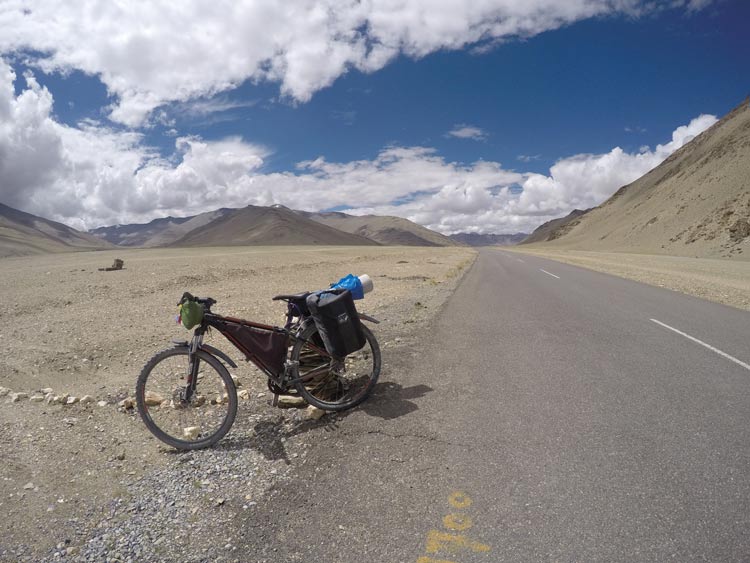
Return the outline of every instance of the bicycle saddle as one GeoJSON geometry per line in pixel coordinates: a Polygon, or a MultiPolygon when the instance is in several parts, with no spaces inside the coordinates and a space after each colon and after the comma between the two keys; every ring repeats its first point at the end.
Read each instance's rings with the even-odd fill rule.
{"type": "Polygon", "coordinates": [[[312,293],[310,292],[302,292],[297,294],[286,294],[278,295],[272,298],[272,300],[282,300],[294,302],[304,302],[307,297],[312,293]]]}

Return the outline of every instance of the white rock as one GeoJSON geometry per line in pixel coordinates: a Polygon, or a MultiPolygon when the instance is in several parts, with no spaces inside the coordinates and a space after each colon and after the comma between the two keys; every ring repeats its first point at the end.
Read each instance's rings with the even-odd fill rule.
{"type": "Polygon", "coordinates": [[[40,390],[41,393],[45,395],[52,393],[53,393],[53,389],[48,387],[49,388],[44,388],[40,390]]]}
{"type": "Polygon", "coordinates": [[[265,392],[261,392],[257,394],[257,398],[263,398],[267,395],[266,394],[265,392]]]}
{"type": "Polygon", "coordinates": [[[7,395],[12,391],[9,389],[4,387],[0,387],[0,397],[2,397],[7,395]]]}
{"type": "Polygon", "coordinates": [[[194,426],[192,427],[187,427],[183,428],[183,435],[186,439],[193,440],[199,436],[200,432],[200,427],[194,426]]]}
{"type": "Polygon", "coordinates": [[[45,397],[45,402],[48,404],[53,402],[55,398],[55,396],[51,393],[47,393],[45,397]]]}
{"type": "Polygon", "coordinates": [[[97,402],[97,406],[102,407],[103,407],[108,405],[107,401],[103,400],[101,400],[97,402]]]}
{"type": "Polygon", "coordinates": [[[302,397],[298,396],[280,396],[278,400],[278,407],[285,408],[300,408],[304,407],[308,404],[302,397]]]}
{"type": "Polygon", "coordinates": [[[35,394],[30,397],[30,401],[33,402],[43,402],[45,399],[45,397],[41,395],[35,394]]]}
{"type": "Polygon", "coordinates": [[[89,395],[85,395],[80,399],[80,403],[83,404],[88,404],[94,402],[94,398],[89,395]]]}
{"type": "Polygon", "coordinates": [[[10,394],[10,398],[11,402],[18,402],[23,399],[28,399],[29,397],[28,393],[20,392],[16,392],[18,393],[12,393],[10,394]]]}
{"type": "Polygon", "coordinates": [[[128,398],[121,400],[118,404],[118,406],[126,409],[130,409],[134,408],[135,404],[135,402],[133,398],[128,397],[128,398]]]}
{"type": "Polygon", "coordinates": [[[65,404],[70,405],[74,404],[78,402],[79,402],[79,398],[74,396],[70,396],[66,399],[65,404]]]}
{"type": "Polygon", "coordinates": [[[250,394],[249,390],[245,389],[238,391],[238,397],[241,399],[247,400],[250,398],[250,394]]]}
{"type": "Polygon", "coordinates": [[[34,489],[35,486],[33,482],[29,482],[25,484],[23,488],[25,490],[29,490],[34,489]]]}
{"type": "Polygon", "coordinates": [[[162,404],[165,400],[163,396],[157,393],[148,390],[145,394],[145,404],[148,406],[158,406],[162,404]]]}
{"type": "Polygon", "coordinates": [[[239,377],[233,374],[230,374],[231,377],[236,387],[238,388],[242,386],[242,383],[239,377]]]}
{"type": "Polygon", "coordinates": [[[307,415],[308,419],[317,420],[323,417],[326,413],[326,411],[318,408],[314,406],[310,405],[306,410],[307,415]]]}

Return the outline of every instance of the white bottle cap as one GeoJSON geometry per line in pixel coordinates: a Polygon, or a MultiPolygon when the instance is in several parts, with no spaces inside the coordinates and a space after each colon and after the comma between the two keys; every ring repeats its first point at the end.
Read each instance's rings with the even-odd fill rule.
{"type": "Polygon", "coordinates": [[[373,284],[372,280],[369,275],[363,274],[363,275],[357,276],[362,284],[363,293],[367,293],[373,290],[373,284]]]}

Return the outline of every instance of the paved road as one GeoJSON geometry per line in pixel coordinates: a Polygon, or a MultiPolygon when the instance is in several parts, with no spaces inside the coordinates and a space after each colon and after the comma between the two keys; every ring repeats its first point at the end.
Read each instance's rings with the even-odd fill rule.
{"type": "Polygon", "coordinates": [[[750,314],[683,295],[559,263],[497,250],[483,250],[437,322],[409,357],[390,358],[389,379],[367,405],[316,436],[314,451],[292,480],[272,496],[272,502],[242,522],[247,561],[280,561],[464,563],[512,561],[750,561],[750,314]]]}

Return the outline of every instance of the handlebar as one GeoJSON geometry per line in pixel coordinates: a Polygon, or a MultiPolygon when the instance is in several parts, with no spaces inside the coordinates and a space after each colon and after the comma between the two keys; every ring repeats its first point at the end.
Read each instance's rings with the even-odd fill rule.
{"type": "Polygon", "coordinates": [[[211,306],[218,302],[214,299],[209,297],[207,298],[201,298],[193,296],[190,292],[184,292],[181,299],[178,303],[178,305],[182,303],[186,300],[193,301],[198,303],[204,305],[205,309],[210,310],[211,306]]]}

